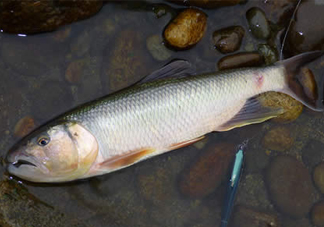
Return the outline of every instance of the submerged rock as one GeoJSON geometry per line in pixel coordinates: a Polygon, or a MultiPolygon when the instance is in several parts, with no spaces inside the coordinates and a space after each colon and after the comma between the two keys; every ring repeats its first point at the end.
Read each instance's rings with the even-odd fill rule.
{"type": "Polygon", "coordinates": [[[31,116],[27,116],[25,117],[20,119],[15,126],[14,131],[14,135],[21,138],[25,136],[30,133],[34,128],[35,130],[36,125],[35,121],[31,116]]]}
{"type": "Polygon", "coordinates": [[[273,118],[273,121],[282,123],[286,123],[291,122],[295,120],[299,117],[302,112],[303,108],[303,105],[299,102],[291,97],[285,94],[276,92],[267,92],[262,94],[258,96],[258,98],[260,102],[261,102],[263,106],[274,108],[282,108],[284,109],[284,113],[275,118],[273,118]]]}
{"type": "Polygon", "coordinates": [[[186,5],[195,6],[203,8],[215,8],[219,7],[230,6],[238,4],[243,1],[241,0],[224,0],[220,1],[210,0],[186,0],[188,1],[180,0],[168,0],[168,1],[179,4],[186,5]]]}
{"type": "Polygon", "coordinates": [[[238,53],[232,55],[226,56],[219,60],[218,65],[218,69],[221,70],[239,68],[244,67],[259,66],[263,63],[263,59],[262,56],[257,53],[238,53]]]}
{"type": "Polygon", "coordinates": [[[91,16],[99,11],[103,3],[99,0],[73,1],[58,0],[38,1],[32,1],[24,0],[20,1],[12,0],[0,1],[0,29],[9,33],[20,33],[27,34],[36,33],[55,30],[60,26],[67,24],[90,17],[91,16]]]}
{"type": "Polygon", "coordinates": [[[266,227],[264,226],[279,227],[280,223],[277,216],[273,214],[269,213],[261,212],[258,210],[256,210],[242,206],[238,206],[240,207],[235,208],[235,210],[233,222],[233,226],[236,227],[266,227]]]}
{"type": "Polygon", "coordinates": [[[202,38],[206,30],[207,24],[207,18],[206,14],[201,11],[197,9],[186,9],[179,14],[174,18],[166,28],[164,32],[164,37],[168,44],[175,48],[182,49],[188,48],[194,45],[199,42],[202,38]]]}
{"type": "Polygon", "coordinates": [[[159,36],[161,35],[152,35],[146,40],[146,44],[147,48],[154,59],[160,61],[164,61],[168,59],[172,56],[172,52],[168,49],[164,45],[162,37],[159,36]]]}
{"type": "Polygon", "coordinates": [[[320,164],[314,169],[313,178],[315,184],[322,194],[324,194],[324,162],[323,162],[320,164]]]}
{"type": "Polygon", "coordinates": [[[279,126],[269,130],[265,135],[262,141],[264,147],[267,149],[278,151],[283,151],[287,150],[292,147],[294,140],[288,127],[280,126],[279,126]]]}
{"type": "Polygon", "coordinates": [[[36,226],[40,226],[55,227],[59,226],[66,227],[87,227],[88,225],[84,224],[64,215],[56,209],[40,201],[26,190],[23,186],[18,185],[11,181],[2,181],[0,184],[0,226],[7,227],[15,227],[36,226]]]}
{"type": "Polygon", "coordinates": [[[319,227],[323,227],[324,225],[324,201],[322,201],[314,205],[313,209],[312,207],[311,216],[312,222],[315,226],[319,227]]]}
{"type": "Polygon", "coordinates": [[[324,50],[324,33],[322,32],[324,29],[324,13],[324,4],[316,4],[316,1],[303,1],[300,5],[296,15],[296,19],[293,20],[291,28],[288,33],[287,40],[285,46],[285,50],[287,50],[290,55],[297,55],[297,54],[314,50],[324,50]]]}
{"type": "Polygon", "coordinates": [[[280,211],[292,217],[299,218],[303,217],[309,212],[313,202],[313,197],[315,193],[310,174],[304,165],[300,162],[294,158],[289,156],[277,156],[271,163],[267,171],[266,177],[266,181],[267,185],[270,195],[276,206],[280,211]]]}
{"type": "Polygon", "coordinates": [[[214,44],[217,50],[218,50],[222,53],[230,53],[235,51],[239,49],[244,35],[245,34],[245,30],[240,26],[231,26],[233,27],[229,27],[218,30],[213,33],[213,38],[214,44]]]}
{"type": "Polygon", "coordinates": [[[231,144],[225,143],[221,143],[209,148],[206,152],[202,153],[198,159],[187,168],[183,172],[180,177],[179,185],[181,193],[187,196],[194,198],[202,198],[208,195],[214,191],[221,183],[228,171],[230,164],[233,159],[235,151],[235,146],[231,144]]]}
{"type": "Polygon", "coordinates": [[[304,147],[301,152],[302,152],[302,159],[306,166],[307,166],[312,169],[319,164],[324,160],[324,144],[316,140],[310,140],[304,147]]]}
{"type": "Polygon", "coordinates": [[[278,61],[277,54],[277,53],[276,49],[266,44],[261,44],[259,45],[258,46],[258,50],[259,52],[263,57],[266,65],[270,65],[273,64],[278,61]]]}
{"type": "Polygon", "coordinates": [[[265,39],[269,38],[270,34],[270,26],[265,14],[260,8],[255,7],[250,9],[249,9],[246,14],[246,17],[248,21],[251,31],[254,36],[259,39],[265,39]]]}

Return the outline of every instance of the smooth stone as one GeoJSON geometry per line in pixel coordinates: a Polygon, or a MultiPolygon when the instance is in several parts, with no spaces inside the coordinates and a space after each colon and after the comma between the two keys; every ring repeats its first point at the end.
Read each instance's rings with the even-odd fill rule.
{"type": "Polygon", "coordinates": [[[246,14],[246,17],[248,21],[251,32],[256,38],[261,39],[265,39],[269,38],[270,34],[270,26],[265,14],[260,8],[255,7],[250,9],[249,9],[246,14]]]}
{"type": "Polygon", "coordinates": [[[237,51],[240,47],[245,33],[245,30],[240,26],[231,26],[233,27],[229,27],[218,30],[213,33],[213,38],[214,44],[217,50],[224,54],[233,52],[237,51]]]}
{"type": "Polygon", "coordinates": [[[262,64],[263,62],[262,56],[257,53],[237,53],[239,54],[235,54],[227,56],[226,56],[220,59],[217,65],[219,70],[232,69],[236,68],[247,67],[258,66],[262,64]]]}
{"type": "Polygon", "coordinates": [[[317,166],[316,167],[314,170],[313,175],[313,179],[315,184],[322,194],[324,194],[324,162],[323,162],[317,166]]]}

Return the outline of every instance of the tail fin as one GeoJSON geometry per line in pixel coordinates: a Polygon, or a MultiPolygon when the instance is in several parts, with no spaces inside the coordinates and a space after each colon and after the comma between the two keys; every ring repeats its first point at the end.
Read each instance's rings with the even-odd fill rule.
{"type": "MultiPolygon", "coordinates": [[[[305,86],[305,82],[301,84],[297,77],[300,70],[302,66],[318,58],[324,54],[324,51],[314,51],[312,52],[308,52],[301,54],[280,62],[280,64],[284,66],[286,71],[287,86],[282,92],[286,93],[302,103],[309,108],[315,111],[324,111],[323,104],[317,99],[317,85],[314,90],[310,92],[305,86]]],[[[309,79],[315,81],[315,78],[309,79]]]]}

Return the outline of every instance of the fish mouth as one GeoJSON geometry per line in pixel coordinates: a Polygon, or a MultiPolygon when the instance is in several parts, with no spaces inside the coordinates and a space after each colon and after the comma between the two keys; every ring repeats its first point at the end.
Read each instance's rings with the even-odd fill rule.
{"type": "Polygon", "coordinates": [[[13,166],[17,168],[18,168],[22,165],[28,165],[36,167],[36,165],[29,161],[22,159],[20,159],[11,163],[12,165],[13,166]]]}

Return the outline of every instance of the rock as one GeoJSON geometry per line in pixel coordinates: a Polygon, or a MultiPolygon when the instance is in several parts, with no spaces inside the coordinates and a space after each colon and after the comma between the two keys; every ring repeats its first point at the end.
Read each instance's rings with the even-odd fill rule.
{"type": "Polygon", "coordinates": [[[152,35],[147,39],[146,44],[147,48],[154,59],[160,61],[164,61],[168,59],[172,56],[172,52],[169,50],[164,46],[162,37],[159,36],[161,35],[152,35]]]}
{"type": "Polygon", "coordinates": [[[279,0],[281,1],[273,0],[269,0],[262,5],[265,11],[267,16],[269,17],[269,21],[273,22],[274,24],[282,26],[287,26],[289,22],[296,7],[298,0],[279,0]]]}
{"type": "Polygon", "coordinates": [[[267,132],[263,138],[262,142],[264,147],[267,149],[278,151],[284,151],[289,149],[292,147],[294,140],[288,127],[280,126],[271,129],[267,132]]]}
{"type": "Polygon", "coordinates": [[[119,90],[133,84],[138,81],[150,72],[149,61],[144,57],[146,57],[142,51],[145,49],[141,36],[138,32],[130,30],[123,30],[117,38],[113,50],[108,47],[106,55],[109,59],[104,59],[103,77],[104,85],[103,89],[112,92],[119,90]]]}
{"type": "Polygon", "coordinates": [[[22,1],[8,0],[0,2],[0,29],[9,33],[17,33],[29,34],[50,31],[54,30],[63,25],[87,18],[98,12],[103,4],[102,1],[97,0],[77,1],[54,0],[44,1],[32,1],[24,0],[22,1]]]}
{"type": "Polygon", "coordinates": [[[239,188],[237,195],[236,204],[244,204],[244,205],[257,208],[257,209],[268,210],[273,208],[273,206],[270,201],[269,198],[264,180],[264,178],[259,172],[255,174],[250,174],[242,176],[239,188]]]}
{"type": "Polygon", "coordinates": [[[167,43],[173,47],[180,49],[188,48],[194,45],[199,42],[202,38],[206,30],[207,24],[207,19],[206,14],[201,11],[197,9],[186,9],[178,14],[167,26],[164,32],[164,37],[167,43]]]}
{"type": "Polygon", "coordinates": [[[314,169],[313,178],[315,184],[322,194],[324,194],[324,162],[323,162],[320,164],[314,169]]]}
{"type": "Polygon", "coordinates": [[[301,70],[302,73],[301,74],[299,78],[298,78],[303,87],[305,93],[308,98],[315,101],[316,100],[318,99],[318,95],[317,86],[314,75],[310,69],[306,67],[303,67],[301,70]]]}
{"type": "Polygon", "coordinates": [[[235,210],[233,222],[233,227],[252,227],[250,226],[257,227],[264,227],[268,226],[275,227],[279,227],[280,223],[277,217],[273,214],[261,212],[260,211],[249,208],[243,206],[239,206],[235,208],[235,210]]]}
{"type": "Polygon", "coordinates": [[[179,185],[181,193],[192,198],[202,198],[208,195],[214,191],[221,183],[230,168],[230,164],[233,160],[235,152],[235,146],[231,144],[225,143],[221,143],[215,145],[199,156],[197,160],[184,170],[180,177],[179,185]]]}
{"type": "Polygon", "coordinates": [[[65,74],[65,78],[68,82],[73,83],[78,83],[80,80],[84,65],[85,65],[85,60],[75,60],[77,61],[70,62],[66,70],[65,74]]]}
{"type": "Polygon", "coordinates": [[[239,68],[243,67],[260,66],[263,62],[262,56],[257,53],[238,53],[232,55],[226,56],[220,59],[218,63],[218,69],[221,70],[239,68]]]}
{"type": "Polygon", "coordinates": [[[278,61],[277,54],[277,53],[276,49],[266,44],[262,44],[258,45],[258,52],[262,55],[266,65],[270,65],[273,64],[278,61]]]}
{"type": "Polygon", "coordinates": [[[315,227],[310,223],[310,219],[309,217],[296,219],[297,218],[294,218],[284,217],[282,221],[282,226],[285,227],[315,227]]]}
{"type": "Polygon", "coordinates": [[[276,156],[268,168],[266,175],[266,181],[267,185],[270,195],[276,206],[280,211],[292,217],[296,218],[300,218],[305,216],[310,210],[313,200],[314,193],[315,193],[310,175],[308,171],[304,165],[300,162],[294,158],[289,156],[276,156]]]}
{"type": "Polygon", "coordinates": [[[19,120],[15,126],[14,131],[14,135],[21,138],[25,136],[30,133],[34,128],[35,130],[36,125],[35,120],[30,116],[25,116],[25,117],[19,120]]]}
{"type": "Polygon", "coordinates": [[[301,3],[297,12],[295,20],[293,20],[291,28],[288,33],[285,49],[290,55],[297,55],[297,54],[314,50],[324,50],[324,32],[320,32],[324,30],[324,23],[321,22],[324,20],[324,13],[323,15],[324,8],[324,4],[318,4],[314,1],[306,1],[301,3]],[[309,22],[311,21],[311,27],[309,22]]]}
{"type": "Polygon", "coordinates": [[[207,0],[190,0],[186,1],[180,0],[167,0],[169,1],[178,4],[183,4],[187,5],[200,7],[203,8],[214,8],[226,6],[230,6],[238,4],[243,0],[227,0],[223,1],[207,0]]]}
{"type": "Polygon", "coordinates": [[[310,140],[304,147],[301,152],[302,152],[302,159],[306,166],[307,166],[312,169],[323,161],[324,161],[324,144],[316,140],[310,140]]]}
{"type": "Polygon", "coordinates": [[[224,54],[233,52],[239,49],[243,38],[245,33],[245,30],[240,26],[231,26],[233,27],[229,27],[219,30],[215,31],[213,34],[213,38],[214,44],[217,50],[224,54]]]}
{"type": "Polygon", "coordinates": [[[255,7],[250,9],[249,9],[246,14],[246,17],[248,21],[251,32],[256,38],[261,39],[265,39],[269,38],[270,34],[270,26],[265,14],[260,8],[255,7]]]}
{"type": "Polygon", "coordinates": [[[315,226],[319,227],[323,227],[324,225],[324,201],[322,201],[314,205],[311,212],[311,216],[312,222],[315,226]]]}
{"type": "Polygon", "coordinates": [[[66,227],[87,227],[88,225],[77,221],[71,217],[67,216],[51,206],[44,203],[31,194],[22,186],[17,184],[12,181],[2,181],[0,184],[0,226],[7,227],[37,226],[42,226],[55,227],[59,226],[66,227]]]}
{"type": "Polygon", "coordinates": [[[299,102],[291,97],[285,94],[276,92],[267,92],[260,95],[259,95],[258,99],[262,104],[263,106],[275,108],[283,108],[285,112],[277,117],[272,119],[274,120],[273,121],[282,123],[286,123],[291,122],[297,119],[302,112],[303,108],[303,105],[299,102]]]}

